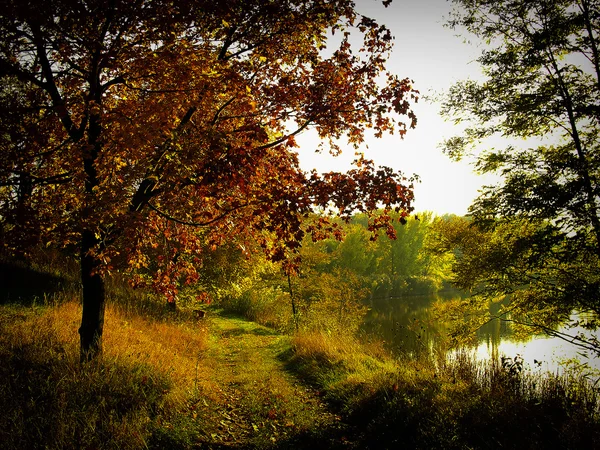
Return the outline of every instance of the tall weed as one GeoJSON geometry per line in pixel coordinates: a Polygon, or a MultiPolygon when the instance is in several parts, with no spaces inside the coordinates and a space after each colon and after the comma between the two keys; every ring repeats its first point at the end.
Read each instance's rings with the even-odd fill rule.
{"type": "Polygon", "coordinates": [[[356,427],[359,446],[366,448],[532,448],[600,448],[600,417],[598,393],[586,380],[568,375],[542,374],[510,371],[498,361],[482,363],[463,351],[450,360],[433,359],[395,358],[348,335],[329,335],[325,333],[299,333],[293,339],[294,351],[288,365],[317,388],[356,427]]]}

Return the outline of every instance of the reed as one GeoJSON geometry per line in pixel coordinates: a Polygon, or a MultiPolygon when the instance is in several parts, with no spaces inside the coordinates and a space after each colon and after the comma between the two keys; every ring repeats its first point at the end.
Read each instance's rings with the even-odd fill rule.
{"type": "Polygon", "coordinates": [[[378,448],[530,448],[598,448],[600,444],[600,415],[598,391],[587,381],[568,372],[561,375],[532,373],[527,371],[512,373],[498,361],[480,362],[467,352],[458,352],[456,357],[440,363],[440,358],[398,359],[351,336],[331,336],[313,333],[296,335],[293,340],[294,354],[290,360],[290,367],[323,392],[324,397],[358,428],[360,445],[368,446],[376,441],[378,448]]]}

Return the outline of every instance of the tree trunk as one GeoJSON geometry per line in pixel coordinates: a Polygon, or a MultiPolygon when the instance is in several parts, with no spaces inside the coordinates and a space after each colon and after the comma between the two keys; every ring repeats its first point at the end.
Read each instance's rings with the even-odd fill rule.
{"type": "Polygon", "coordinates": [[[549,52],[549,56],[557,79],[556,83],[558,88],[561,93],[571,129],[570,133],[572,137],[576,152],[578,163],[575,169],[582,181],[585,194],[587,198],[586,206],[587,212],[596,240],[595,252],[600,258],[600,224],[599,209],[592,180],[590,173],[590,159],[581,140],[574,106],[573,97],[567,84],[564,79],[555,57],[553,53],[549,52]]]}
{"type": "MultiPolygon", "coordinates": [[[[87,177],[85,181],[86,203],[83,216],[85,220],[81,240],[81,252],[80,256],[81,264],[82,296],[82,321],[79,329],[80,339],[80,362],[90,361],[100,356],[102,352],[102,338],[104,321],[105,301],[105,285],[102,276],[99,272],[100,262],[94,254],[101,252],[104,248],[100,239],[87,221],[97,206],[95,189],[99,184],[96,162],[102,147],[100,140],[102,129],[99,112],[90,112],[87,134],[88,147],[83,147],[83,160],[84,170],[87,177]]],[[[94,104],[99,107],[102,101],[99,73],[100,56],[98,52],[94,55],[89,81],[90,87],[90,98],[94,99],[94,104]]],[[[95,223],[91,226],[95,228],[95,223]]],[[[91,101],[88,106],[92,105],[91,101]]]]}
{"type": "Polygon", "coordinates": [[[82,234],[81,249],[81,270],[82,292],[82,318],[81,325],[79,329],[80,339],[80,361],[83,362],[91,361],[101,355],[102,351],[102,338],[104,321],[105,301],[105,287],[103,278],[96,270],[98,267],[98,261],[88,252],[93,248],[97,246],[98,242],[93,232],[86,230],[82,234]]]}
{"type": "Polygon", "coordinates": [[[295,299],[292,287],[291,279],[290,274],[290,270],[291,269],[287,268],[287,274],[288,284],[291,302],[293,317],[295,327],[296,331],[299,331],[299,327],[297,310],[295,302],[295,299]]]}

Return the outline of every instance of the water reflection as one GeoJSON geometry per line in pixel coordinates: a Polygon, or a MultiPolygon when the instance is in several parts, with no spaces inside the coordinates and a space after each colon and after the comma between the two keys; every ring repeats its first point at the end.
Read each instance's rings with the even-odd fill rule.
{"type": "MultiPolygon", "coordinates": [[[[511,338],[510,332],[503,337],[495,341],[493,337],[480,341],[475,349],[475,355],[480,359],[488,358],[494,354],[500,356],[504,355],[509,356],[521,355],[529,368],[538,370],[555,372],[561,370],[563,366],[571,360],[577,359],[593,368],[600,370],[600,359],[582,351],[579,347],[557,337],[541,336],[532,336],[528,339],[520,342],[511,338]]],[[[567,329],[562,327],[558,331],[572,335],[585,330],[581,328],[567,329]]],[[[593,335],[600,338],[600,331],[595,331],[593,335]]]]}
{"type": "Polygon", "coordinates": [[[433,303],[441,297],[437,295],[419,295],[415,296],[393,297],[380,297],[372,299],[371,308],[365,320],[364,330],[383,339],[389,349],[398,354],[404,354],[412,356],[418,356],[438,347],[446,337],[447,327],[442,323],[434,319],[432,312],[433,303]]]}
{"type": "MultiPolygon", "coordinates": [[[[456,292],[429,295],[396,297],[381,297],[372,299],[370,311],[365,320],[364,330],[383,339],[390,350],[399,355],[418,356],[429,353],[433,350],[446,348],[448,326],[442,322],[434,319],[433,304],[439,300],[451,300],[461,296],[456,292]]],[[[600,358],[587,358],[577,347],[558,338],[545,336],[532,336],[519,341],[513,332],[509,322],[496,319],[487,323],[477,331],[476,342],[472,348],[476,357],[486,360],[493,356],[497,357],[504,356],[514,357],[518,354],[524,358],[526,367],[537,370],[557,372],[564,360],[576,358],[600,370],[600,358]]],[[[567,331],[572,335],[580,330],[575,329],[567,331]]],[[[596,336],[600,338],[600,333],[596,332],[596,336]]]]}

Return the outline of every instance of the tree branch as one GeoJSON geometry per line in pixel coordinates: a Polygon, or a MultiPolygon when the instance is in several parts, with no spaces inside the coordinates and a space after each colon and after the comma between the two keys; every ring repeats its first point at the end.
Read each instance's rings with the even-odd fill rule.
{"type": "Polygon", "coordinates": [[[224,110],[227,107],[232,103],[234,102],[237,97],[232,97],[232,98],[226,101],[223,105],[219,107],[212,120],[210,124],[214,126],[218,120],[220,115],[224,110]]]}
{"type": "Polygon", "coordinates": [[[543,330],[547,334],[555,337],[596,354],[596,356],[600,357],[600,347],[595,343],[582,338],[578,336],[574,336],[563,332],[558,331],[544,325],[532,321],[528,322],[524,322],[514,319],[505,318],[501,316],[493,317],[492,320],[496,318],[505,322],[510,322],[526,326],[543,330]]]}
{"type": "Polygon", "coordinates": [[[223,219],[230,214],[236,211],[244,208],[250,206],[250,204],[245,204],[225,211],[221,214],[217,216],[212,219],[205,222],[196,222],[179,219],[170,215],[159,209],[151,203],[147,201],[147,205],[154,211],[162,217],[166,219],[182,225],[194,227],[203,227],[208,226],[218,221],[223,219]]]}
{"type": "Polygon", "coordinates": [[[43,75],[46,81],[42,83],[41,87],[49,94],[54,106],[57,110],[58,115],[65,129],[71,138],[76,142],[80,140],[83,135],[80,131],[74,124],[68,111],[65,102],[60,93],[56,85],[51,65],[46,53],[40,28],[32,28],[37,53],[42,69],[43,75]]]}
{"type": "Polygon", "coordinates": [[[284,136],[272,142],[265,144],[256,148],[259,150],[261,150],[274,147],[284,142],[290,138],[300,133],[305,129],[312,123],[313,123],[313,119],[308,119],[305,123],[292,133],[284,136]]]}

